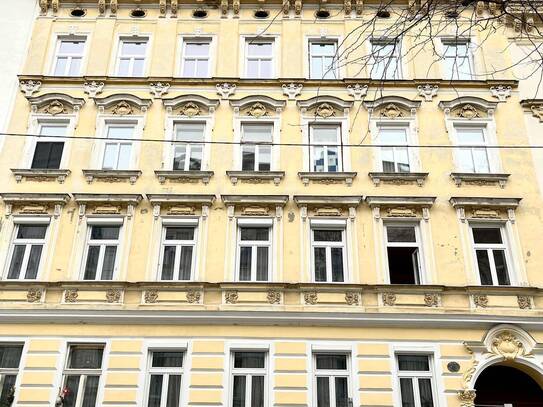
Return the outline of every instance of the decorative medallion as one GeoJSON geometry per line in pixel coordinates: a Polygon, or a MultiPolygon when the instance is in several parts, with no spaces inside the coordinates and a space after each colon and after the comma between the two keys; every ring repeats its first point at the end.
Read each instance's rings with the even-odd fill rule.
{"type": "Polygon", "coordinates": [[[494,86],[490,88],[490,91],[493,97],[497,98],[500,102],[506,102],[506,99],[511,96],[512,86],[499,85],[498,86],[494,86]]]}
{"type": "Polygon", "coordinates": [[[439,304],[439,295],[435,293],[427,293],[426,295],[425,293],[424,299],[425,305],[429,307],[437,307],[439,304]]]}
{"type": "Polygon", "coordinates": [[[188,102],[188,103],[181,107],[180,112],[181,115],[186,115],[184,116],[192,117],[200,115],[201,111],[199,106],[193,102],[188,102]]]}
{"type": "Polygon", "coordinates": [[[234,291],[226,291],[225,294],[225,302],[228,304],[234,304],[238,302],[239,298],[239,296],[238,291],[232,290],[234,291]]]}
{"type": "Polygon", "coordinates": [[[267,115],[267,111],[266,107],[262,104],[258,102],[254,104],[253,104],[249,110],[247,115],[252,116],[258,118],[267,115]]]}
{"type": "Polygon", "coordinates": [[[488,305],[488,296],[486,295],[474,295],[473,298],[474,303],[476,307],[486,308],[488,305]]]}
{"type": "Polygon", "coordinates": [[[460,109],[458,113],[458,117],[461,117],[470,120],[474,118],[480,117],[480,115],[476,108],[470,104],[466,104],[460,109]]]}
{"type": "Polygon", "coordinates": [[[392,103],[390,103],[381,110],[381,116],[386,118],[393,119],[404,116],[400,108],[396,105],[392,103]]]}
{"type": "Polygon", "coordinates": [[[346,292],[345,295],[345,300],[348,305],[358,305],[359,303],[359,295],[358,293],[350,292],[346,292]]]}
{"type": "Polygon", "coordinates": [[[541,104],[537,104],[539,105],[534,105],[530,106],[530,110],[531,110],[533,116],[537,118],[540,122],[543,122],[543,105],[541,104]]]}
{"type": "Polygon", "coordinates": [[[302,84],[296,83],[291,83],[287,84],[282,84],[283,94],[287,96],[289,100],[295,100],[297,96],[299,96],[301,93],[303,86],[302,84]]]}
{"type": "Polygon", "coordinates": [[[426,85],[421,85],[417,87],[418,92],[419,96],[423,97],[424,98],[426,102],[432,102],[433,98],[437,95],[439,87],[437,85],[425,84],[426,85]]]}
{"type": "Polygon", "coordinates": [[[30,288],[27,293],[27,301],[31,303],[38,302],[40,302],[42,297],[42,293],[43,293],[42,289],[38,288],[30,288]]]}
{"type": "Polygon", "coordinates": [[[147,290],[144,295],[144,299],[145,303],[154,303],[158,302],[158,291],[156,290],[147,290]]]}
{"type": "Polygon", "coordinates": [[[328,118],[334,116],[335,114],[334,108],[329,104],[327,103],[322,103],[317,107],[316,112],[317,116],[324,118],[328,118]]]}
{"type": "Polygon", "coordinates": [[[153,82],[155,83],[150,83],[149,88],[150,86],[150,92],[156,100],[157,99],[161,99],[163,95],[167,94],[171,85],[169,83],[157,82],[153,82]]]}
{"type": "Polygon", "coordinates": [[[313,305],[317,304],[318,300],[318,296],[316,291],[311,291],[313,292],[305,292],[304,295],[304,300],[305,304],[313,305]]]}
{"type": "Polygon", "coordinates": [[[186,298],[189,303],[199,303],[201,299],[201,292],[197,290],[188,290],[186,294],[186,298]]]}
{"type": "Polygon", "coordinates": [[[34,93],[38,92],[43,82],[31,80],[21,80],[19,86],[20,84],[20,90],[24,93],[26,97],[31,97],[34,93]]]}
{"type": "Polygon", "coordinates": [[[119,116],[129,115],[133,113],[133,109],[131,105],[125,101],[121,101],[112,109],[112,113],[115,115],[121,115],[119,116]]]}
{"type": "Polygon", "coordinates": [[[56,100],[54,100],[45,107],[43,111],[48,114],[50,114],[54,116],[60,114],[67,112],[64,106],[60,101],[56,100]]]}
{"type": "Polygon", "coordinates": [[[76,289],[69,289],[65,291],[64,299],[66,303],[73,303],[77,302],[78,294],[78,290],[76,289]]]}
{"type": "Polygon", "coordinates": [[[116,303],[120,302],[121,296],[121,290],[119,289],[108,289],[106,292],[105,297],[106,295],[106,301],[109,303],[116,303]]]}
{"type": "Polygon", "coordinates": [[[531,298],[528,296],[523,296],[519,295],[518,297],[517,295],[517,301],[520,309],[531,309],[532,307],[531,298]]]}
{"type": "Polygon", "coordinates": [[[234,94],[237,86],[234,84],[227,83],[223,83],[221,84],[217,84],[216,87],[217,92],[221,97],[223,99],[227,99],[234,94]]]}
{"type": "Polygon", "coordinates": [[[518,340],[514,334],[509,331],[504,331],[492,340],[490,351],[494,354],[502,357],[506,360],[513,360],[520,356],[527,356],[527,353],[522,342],[518,340]]]}
{"type": "Polygon", "coordinates": [[[267,293],[267,301],[271,304],[280,304],[281,302],[281,294],[279,291],[273,290],[269,290],[267,293]]]}
{"type": "Polygon", "coordinates": [[[368,89],[368,85],[355,84],[353,85],[348,85],[347,88],[348,93],[357,101],[363,100],[361,99],[365,96],[366,96],[368,89]]]}
{"type": "Polygon", "coordinates": [[[392,293],[383,293],[382,296],[382,300],[384,305],[390,306],[394,306],[396,301],[396,295],[392,293]]]}
{"type": "Polygon", "coordinates": [[[456,373],[460,371],[460,365],[458,362],[452,361],[447,364],[447,370],[452,373],[456,373]]]}
{"type": "Polygon", "coordinates": [[[84,92],[89,95],[89,96],[94,98],[95,97],[102,92],[105,85],[104,82],[100,82],[92,81],[90,82],[85,82],[83,86],[84,86],[84,92]]]}

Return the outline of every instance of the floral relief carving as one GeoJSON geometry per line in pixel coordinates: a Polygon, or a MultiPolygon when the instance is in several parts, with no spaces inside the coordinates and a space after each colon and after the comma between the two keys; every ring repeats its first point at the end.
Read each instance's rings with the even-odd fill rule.
{"type": "Polygon", "coordinates": [[[43,110],[44,113],[53,115],[54,116],[60,114],[67,113],[67,109],[65,108],[64,104],[57,100],[54,100],[46,106],[43,110]]]}
{"type": "Polygon", "coordinates": [[[234,291],[226,291],[225,294],[225,302],[228,304],[234,304],[238,302],[239,298],[239,296],[238,291],[232,290],[234,291]]]}
{"type": "Polygon", "coordinates": [[[500,333],[497,337],[492,340],[490,348],[490,352],[495,355],[503,357],[506,360],[513,360],[519,357],[525,356],[529,356],[523,344],[511,331],[505,331],[500,333]]]}
{"type": "Polygon", "coordinates": [[[396,105],[392,103],[390,103],[381,110],[381,115],[382,117],[386,117],[390,119],[394,119],[399,117],[403,117],[404,115],[400,108],[396,105]]]}
{"type": "Polygon", "coordinates": [[[253,117],[259,118],[264,116],[267,115],[267,111],[266,107],[262,104],[258,102],[254,104],[253,104],[249,110],[248,114],[253,117]]]}
{"type": "Polygon", "coordinates": [[[314,212],[315,216],[331,216],[335,217],[340,216],[342,215],[342,211],[340,208],[332,207],[322,207],[320,208],[316,208],[314,212]]]}
{"type": "Polygon", "coordinates": [[[396,295],[392,293],[383,293],[382,296],[382,300],[384,305],[390,306],[394,306],[396,302],[396,295]]]}
{"type": "Polygon", "coordinates": [[[24,93],[26,97],[31,97],[34,93],[38,92],[42,84],[42,82],[40,81],[28,80],[22,80],[24,81],[20,81],[20,90],[24,93]]]}
{"type": "Polygon", "coordinates": [[[131,115],[133,113],[133,109],[131,105],[125,101],[121,101],[112,109],[112,113],[115,115],[123,116],[127,115],[131,115]]]}
{"type": "Polygon", "coordinates": [[[27,293],[27,301],[31,303],[37,302],[41,302],[43,292],[42,289],[38,288],[30,288],[27,293]]]}
{"type": "Polygon", "coordinates": [[[540,122],[543,122],[543,106],[542,104],[539,104],[530,106],[531,111],[533,116],[537,118],[540,122]]]}
{"type": "Polygon", "coordinates": [[[486,308],[488,305],[488,296],[486,295],[474,295],[473,298],[474,303],[476,307],[486,308]]]}
{"type": "Polygon", "coordinates": [[[355,84],[353,85],[348,85],[347,88],[348,93],[357,101],[363,100],[361,99],[365,96],[366,96],[368,89],[368,85],[355,84]]]}
{"type": "Polygon", "coordinates": [[[518,297],[517,295],[517,301],[520,309],[530,309],[532,308],[532,304],[531,299],[529,296],[523,296],[519,295],[518,297]]]}
{"type": "Polygon", "coordinates": [[[290,84],[282,84],[283,94],[287,96],[289,100],[295,100],[297,96],[299,96],[301,93],[303,86],[302,84],[292,83],[288,83],[290,84]]]}
{"type": "Polygon", "coordinates": [[[313,305],[317,304],[318,300],[318,295],[316,291],[311,291],[313,292],[305,292],[304,295],[304,300],[305,304],[313,305]]]}
{"type": "Polygon", "coordinates": [[[398,207],[394,208],[388,208],[387,211],[387,216],[390,217],[414,217],[418,214],[417,213],[413,208],[403,207],[398,207]]]}
{"type": "Polygon", "coordinates": [[[66,303],[73,303],[77,302],[78,296],[78,290],[76,289],[69,289],[65,291],[64,299],[66,303]]]}
{"type": "Polygon", "coordinates": [[[506,102],[506,99],[511,96],[512,86],[499,85],[498,86],[494,86],[490,88],[491,93],[493,97],[497,98],[500,102],[506,102]]]}
{"type": "Polygon", "coordinates": [[[106,292],[105,297],[106,295],[106,301],[109,303],[116,303],[120,302],[121,296],[121,290],[119,289],[108,289],[106,292]]]}
{"type": "Polygon", "coordinates": [[[281,292],[280,292],[276,290],[269,290],[267,294],[267,301],[271,304],[280,304],[281,302],[281,292]]]}
{"type": "Polygon", "coordinates": [[[475,405],[476,391],[472,389],[465,389],[460,391],[457,393],[461,403],[460,406],[463,407],[472,407],[475,405]]]}
{"type": "Polygon", "coordinates": [[[193,102],[188,102],[188,103],[181,107],[180,112],[181,115],[184,115],[188,117],[192,117],[197,116],[201,114],[201,110],[199,106],[193,102]]]}
{"type": "Polygon", "coordinates": [[[84,92],[87,94],[91,97],[95,97],[102,92],[105,85],[104,82],[100,82],[92,81],[90,82],[85,82],[84,85],[84,92]]]}
{"type": "Polygon", "coordinates": [[[429,307],[437,307],[439,304],[439,295],[435,293],[427,293],[426,295],[425,293],[424,299],[425,305],[429,307]]]}
{"type": "Polygon", "coordinates": [[[316,115],[323,118],[328,118],[334,116],[335,114],[334,108],[329,104],[327,103],[322,103],[317,107],[316,111],[316,115]]]}
{"type": "Polygon", "coordinates": [[[265,216],[269,215],[269,209],[268,207],[256,206],[248,206],[243,208],[241,212],[243,214],[241,215],[252,216],[265,216]]]}
{"type": "Polygon", "coordinates": [[[223,99],[227,99],[235,93],[236,89],[237,86],[235,84],[227,83],[223,83],[221,84],[217,84],[216,86],[217,92],[221,97],[223,99]]]}
{"type": "Polygon", "coordinates": [[[156,100],[157,99],[161,99],[163,95],[167,94],[171,85],[169,83],[157,82],[153,82],[155,83],[150,83],[149,88],[150,86],[150,92],[156,100]]]}
{"type": "Polygon", "coordinates": [[[352,292],[349,292],[345,293],[345,300],[348,305],[358,305],[360,300],[359,299],[359,294],[357,293],[352,292]]]}
{"type": "Polygon", "coordinates": [[[197,290],[188,290],[186,294],[186,298],[189,303],[199,303],[201,299],[201,292],[197,290]]]}
{"type": "Polygon", "coordinates": [[[419,96],[423,97],[424,98],[426,102],[432,102],[433,98],[437,95],[439,87],[437,85],[425,84],[426,85],[421,85],[417,87],[418,92],[419,96]]]}
{"type": "Polygon", "coordinates": [[[458,111],[457,115],[462,118],[469,119],[469,120],[480,117],[480,113],[479,112],[475,107],[470,104],[466,104],[458,111]]]}
{"type": "Polygon", "coordinates": [[[158,291],[156,290],[147,290],[144,295],[144,299],[145,303],[154,303],[158,302],[158,291]]]}

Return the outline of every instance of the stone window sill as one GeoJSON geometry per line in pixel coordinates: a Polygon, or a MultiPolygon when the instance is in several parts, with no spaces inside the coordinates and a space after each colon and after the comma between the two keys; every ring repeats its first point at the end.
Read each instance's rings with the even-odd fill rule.
{"type": "Polygon", "coordinates": [[[422,187],[428,176],[428,173],[417,172],[403,173],[376,172],[375,172],[370,172],[368,175],[372,180],[376,187],[383,183],[402,185],[415,184],[422,187]]]}
{"type": "Polygon", "coordinates": [[[72,172],[67,169],[10,169],[15,177],[16,182],[20,183],[24,179],[36,181],[40,182],[43,181],[52,181],[56,180],[60,183],[64,183],[65,179],[72,172]]]}
{"type": "Polygon", "coordinates": [[[161,184],[163,184],[168,180],[172,182],[183,183],[197,183],[201,180],[204,184],[208,184],[210,182],[210,178],[214,175],[214,171],[193,171],[171,170],[155,170],[155,174],[161,184]]]}
{"type": "Polygon", "coordinates": [[[86,179],[89,184],[96,180],[107,182],[123,182],[127,181],[131,184],[134,184],[141,175],[143,173],[139,170],[82,170],[84,175],[86,179]]]}
{"type": "Polygon", "coordinates": [[[356,177],[357,173],[355,172],[299,172],[298,175],[301,180],[306,187],[311,182],[321,184],[333,184],[344,183],[348,186],[352,186],[353,179],[356,177]]]}
{"type": "Polygon", "coordinates": [[[497,185],[504,188],[511,174],[497,173],[464,173],[452,172],[451,177],[459,188],[463,184],[480,186],[497,185]]]}
{"type": "Polygon", "coordinates": [[[264,183],[268,183],[272,180],[275,185],[278,185],[285,176],[285,171],[227,171],[226,173],[230,180],[233,185],[236,185],[240,180],[245,183],[259,184],[264,183]]]}

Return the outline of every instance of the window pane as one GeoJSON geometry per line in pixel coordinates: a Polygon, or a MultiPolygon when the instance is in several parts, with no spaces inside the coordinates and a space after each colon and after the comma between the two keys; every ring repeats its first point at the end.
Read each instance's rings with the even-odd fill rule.
{"type": "Polygon", "coordinates": [[[322,247],[317,247],[319,248],[314,248],[314,258],[315,280],[317,282],[322,282],[326,281],[326,249],[322,247]]]}
{"type": "Polygon", "coordinates": [[[37,275],[43,247],[42,245],[32,245],[31,247],[30,254],[28,262],[26,269],[26,273],[25,278],[28,279],[36,279],[37,275]]]}
{"type": "Polygon", "coordinates": [[[490,173],[489,162],[486,148],[475,148],[472,149],[475,168],[475,172],[480,173],[490,173]]]}
{"type": "Polygon", "coordinates": [[[487,250],[476,250],[476,254],[478,267],[480,276],[481,284],[484,285],[493,285],[489,259],[487,250]]]}
{"type": "Polygon", "coordinates": [[[183,71],[182,75],[185,77],[197,77],[197,61],[193,59],[185,59],[184,63],[183,64],[183,71]]]}
{"type": "Polygon", "coordinates": [[[122,51],[121,51],[123,56],[127,55],[136,56],[136,55],[140,56],[145,55],[146,43],[147,42],[141,42],[123,41],[122,44],[122,51]]]}
{"type": "Polygon", "coordinates": [[[256,149],[256,146],[252,145],[243,145],[242,148],[242,170],[245,171],[254,171],[255,169],[256,154],[255,156],[256,149]]]}
{"type": "Polygon", "coordinates": [[[85,41],[78,41],[62,40],[59,47],[59,52],[63,54],[73,54],[80,55],[83,53],[85,41]]]}
{"type": "Polygon", "coordinates": [[[240,252],[239,276],[240,281],[251,281],[251,267],[252,247],[240,247],[240,252]]]}
{"type": "Polygon", "coordinates": [[[100,248],[100,246],[89,246],[87,254],[87,258],[84,275],[84,280],[94,280],[96,277],[100,248]]]}
{"type": "Polygon", "coordinates": [[[256,277],[257,281],[268,281],[268,261],[269,263],[268,255],[268,247],[257,247],[257,268],[256,273],[257,273],[256,277]]]}
{"type": "Polygon", "coordinates": [[[248,45],[248,55],[251,56],[271,56],[272,52],[272,42],[249,42],[248,45]]]}
{"type": "Polygon", "coordinates": [[[201,166],[203,154],[203,146],[201,145],[193,145],[195,144],[191,145],[191,153],[189,166],[189,170],[192,171],[197,171],[201,170],[201,166]]]}
{"type": "Polygon", "coordinates": [[[251,405],[251,407],[263,407],[264,401],[264,376],[253,376],[252,379],[251,405]]]}
{"type": "Polygon", "coordinates": [[[107,246],[105,249],[103,264],[102,271],[101,280],[112,280],[114,269],[116,256],[117,248],[116,246],[107,246]]]}
{"type": "Polygon", "coordinates": [[[383,147],[381,148],[381,152],[382,166],[383,172],[389,172],[387,173],[396,172],[396,168],[394,158],[394,148],[390,147],[383,147]]]}
{"type": "Polygon", "coordinates": [[[234,368],[265,368],[265,352],[235,352],[234,357],[234,368]]]}
{"type": "Polygon", "coordinates": [[[387,232],[387,236],[388,242],[412,242],[412,243],[416,242],[416,235],[414,227],[406,226],[387,226],[386,228],[387,232]]]}
{"type": "Polygon", "coordinates": [[[317,377],[317,407],[330,407],[330,398],[329,377],[317,377]]]}
{"type": "Polygon", "coordinates": [[[315,229],[313,229],[314,239],[314,241],[323,242],[341,242],[342,240],[342,230],[315,229]]]}
{"type": "Polygon", "coordinates": [[[234,376],[233,395],[233,407],[245,407],[246,389],[246,376],[234,376]]]}
{"type": "Polygon", "coordinates": [[[152,352],[152,367],[177,367],[181,368],[183,365],[183,358],[184,352],[156,351],[152,352]]]}
{"type": "Polygon", "coordinates": [[[324,172],[325,170],[325,149],[322,147],[315,147],[314,150],[314,155],[313,159],[314,163],[313,170],[316,172],[324,172]]]}
{"type": "Polygon", "coordinates": [[[2,388],[0,388],[0,406],[11,406],[11,403],[8,403],[8,397],[13,396],[12,392],[14,391],[17,375],[3,375],[4,378],[2,388]]]}
{"type": "Polygon", "coordinates": [[[397,171],[400,172],[409,172],[410,170],[409,158],[408,153],[408,149],[406,148],[399,147],[395,147],[395,155],[397,167],[397,171]]]}
{"type": "Polygon", "coordinates": [[[133,63],[133,73],[132,71],[133,76],[143,76],[144,70],[144,60],[142,59],[135,59],[133,63]]]}
{"type": "Polygon", "coordinates": [[[37,169],[59,169],[60,165],[64,146],[64,142],[37,142],[35,149],[32,163],[30,168],[37,169]]]}
{"type": "Polygon", "coordinates": [[[173,274],[175,257],[176,247],[174,246],[165,246],[164,249],[161,278],[163,280],[173,280],[173,274]]]}
{"type": "Polygon", "coordinates": [[[191,280],[192,261],[193,251],[193,246],[182,246],[180,255],[179,274],[179,280],[191,280]]]}
{"type": "Polygon", "coordinates": [[[117,74],[121,76],[127,76],[129,73],[130,60],[128,59],[120,59],[119,63],[118,70],[117,74]]]}
{"type": "Polygon", "coordinates": [[[424,355],[398,355],[398,365],[400,371],[429,371],[430,369],[429,364],[429,360],[428,356],[424,355]]]}
{"type": "Polygon", "coordinates": [[[105,169],[117,169],[119,146],[117,143],[106,143],[104,151],[104,156],[102,168],[105,169]]]}
{"type": "Polygon", "coordinates": [[[69,363],[68,367],[72,369],[100,369],[102,362],[103,348],[75,347],[71,346],[70,351],[69,363]]]}
{"type": "Polygon", "coordinates": [[[110,126],[109,128],[108,126],[108,131],[107,138],[114,139],[116,139],[129,140],[133,138],[134,128],[134,126],[110,126]]]}
{"type": "Polygon", "coordinates": [[[54,75],[60,76],[64,76],[66,72],[67,62],[68,62],[68,58],[64,57],[58,57],[56,61],[55,67],[54,70],[54,75]]]}
{"type": "Polygon", "coordinates": [[[99,376],[87,376],[86,379],[82,407],[95,407],[96,405],[97,392],[99,381],[99,376]]]}
{"type": "Polygon", "coordinates": [[[271,146],[260,146],[258,147],[259,153],[259,161],[257,170],[260,171],[269,171],[271,168],[271,146]]]}
{"type": "Polygon", "coordinates": [[[400,378],[400,386],[402,402],[402,407],[415,407],[415,401],[413,388],[412,379],[408,378],[400,378]]]}
{"type": "Polygon", "coordinates": [[[166,407],[179,407],[180,394],[181,388],[181,375],[170,375],[169,378],[168,388],[167,399],[166,407]]]}
{"type": "Polygon", "coordinates": [[[15,279],[19,278],[23,261],[26,245],[16,245],[14,247],[7,278],[10,279],[15,279]]]}
{"type": "Polygon", "coordinates": [[[91,240],[117,240],[119,236],[119,232],[120,228],[119,226],[92,226],[91,235],[91,240]]]}
{"type": "Polygon", "coordinates": [[[247,76],[251,78],[254,78],[258,77],[259,73],[259,62],[255,60],[248,60],[247,63],[246,72],[247,70],[247,76]]]}
{"type": "Polygon", "coordinates": [[[387,247],[387,255],[390,283],[393,284],[419,284],[418,247],[387,247]]]}
{"type": "Polygon", "coordinates": [[[313,126],[312,130],[313,142],[318,143],[323,143],[338,144],[337,136],[338,136],[338,126],[313,126]]]}
{"type": "Polygon", "coordinates": [[[72,59],[68,75],[72,76],[76,76],[79,75],[81,66],[81,58],[72,58],[72,59]]]}
{"type": "Polygon", "coordinates": [[[126,144],[124,143],[119,145],[119,154],[118,159],[117,166],[115,169],[119,170],[128,169],[130,166],[131,148],[131,144],[126,144]]]}
{"type": "Polygon", "coordinates": [[[199,57],[207,57],[209,54],[209,48],[210,44],[209,43],[201,42],[186,42],[185,45],[185,52],[186,56],[194,57],[198,56],[199,57]]]}
{"type": "Polygon", "coordinates": [[[265,227],[243,227],[239,230],[241,230],[241,241],[269,241],[269,228],[265,227]]]}
{"type": "Polygon", "coordinates": [[[398,129],[394,129],[380,128],[379,133],[380,143],[385,144],[394,144],[394,145],[407,143],[407,139],[406,130],[402,128],[398,129]]]}
{"type": "Polygon", "coordinates": [[[327,150],[327,171],[332,172],[337,172],[339,163],[338,158],[339,160],[338,153],[338,148],[336,147],[328,147],[327,150]]]}
{"type": "Polygon", "coordinates": [[[163,379],[163,375],[151,375],[149,387],[149,392],[148,407],[160,407],[161,401],[162,385],[163,379]]]}
{"type": "Polygon", "coordinates": [[[463,128],[456,128],[456,132],[459,143],[463,144],[474,145],[485,144],[484,131],[482,128],[467,128],[461,127],[463,128]]]}
{"type": "Polygon", "coordinates": [[[196,71],[195,76],[198,77],[207,77],[209,74],[209,63],[207,59],[203,60],[199,59],[196,63],[196,71]]]}
{"type": "Polygon", "coordinates": [[[70,375],[72,376],[67,376],[65,382],[65,386],[69,391],[64,400],[63,407],[75,407],[75,405],[78,393],[80,379],[80,375],[70,375]]]}
{"type": "Polygon", "coordinates": [[[181,124],[176,124],[176,141],[203,141],[204,138],[205,124],[201,123],[185,123],[181,124]]]}
{"type": "Polygon", "coordinates": [[[493,254],[496,271],[497,276],[499,285],[510,285],[510,281],[509,279],[506,260],[505,256],[505,252],[502,250],[493,250],[493,254]]]}
{"type": "Polygon", "coordinates": [[[477,244],[499,244],[503,243],[500,228],[476,228],[475,226],[472,230],[474,241],[477,244]]]}
{"type": "Polygon", "coordinates": [[[331,248],[332,275],[332,282],[344,282],[343,256],[343,248],[331,248]]]}
{"type": "Polygon", "coordinates": [[[181,145],[177,144],[174,148],[174,155],[173,170],[181,170],[181,171],[185,170],[186,155],[187,149],[187,145],[185,144],[181,145]]]}
{"type": "Polygon", "coordinates": [[[195,227],[179,227],[166,227],[166,240],[187,241],[191,241],[194,239],[195,227]]]}
{"type": "Polygon", "coordinates": [[[428,378],[420,378],[418,379],[421,407],[434,407],[432,392],[431,380],[428,378]]]}
{"type": "Polygon", "coordinates": [[[324,67],[323,58],[321,57],[312,57],[311,60],[311,78],[314,79],[323,79],[324,75],[324,67]]]}
{"type": "Polygon", "coordinates": [[[457,150],[457,158],[460,171],[474,173],[475,169],[473,161],[472,150],[468,148],[461,148],[457,150]]]}
{"type": "Polygon", "coordinates": [[[45,124],[40,126],[40,135],[49,136],[61,136],[66,135],[67,130],[67,126],[66,125],[58,124],[45,124]]]}
{"type": "Polygon", "coordinates": [[[339,354],[316,354],[316,365],[317,369],[328,370],[347,370],[347,356],[339,354]]]}
{"type": "Polygon", "coordinates": [[[347,377],[336,377],[335,379],[336,407],[348,407],[349,403],[347,377]]]}
{"type": "Polygon", "coordinates": [[[0,345],[0,369],[17,369],[19,366],[21,356],[23,347],[18,345],[0,345]]]}
{"type": "Polygon", "coordinates": [[[243,124],[242,127],[243,142],[265,142],[272,143],[272,134],[273,126],[268,124],[243,124]]]}

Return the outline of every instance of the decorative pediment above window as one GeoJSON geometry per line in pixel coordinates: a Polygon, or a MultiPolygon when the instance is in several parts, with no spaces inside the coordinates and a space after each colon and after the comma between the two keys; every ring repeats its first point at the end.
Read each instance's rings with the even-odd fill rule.
{"type": "Polygon", "coordinates": [[[71,114],[79,112],[80,108],[85,104],[85,100],[81,98],[77,98],[61,93],[50,93],[39,96],[27,98],[31,106],[32,112],[54,116],[65,114],[71,114]]]}
{"type": "Polygon", "coordinates": [[[366,196],[366,201],[372,210],[375,219],[379,219],[383,217],[390,218],[422,218],[425,220],[429,220],[430,215],[429,210],[435,202],[436,197],[416,196],[366,196]]]}
{"type": "Polygon", "coordinates": [[[276,99],[262,95],[252,95],[254,96],[249,96],[236,100],[230,100],[230,104],[234,109],[235,113],[241,116],[248,116],[258,118],[280,113],[283,109],[286,103],[285,101],[276,99]]]}
{"type": "Polygon", "coordinates": [[[474,219],[487,219],[515,221],[515,210],[518,206],[522,198],[481,197],[451,197],[449,201],[456,210],[459,217],[462,222],[469,218],[474,219]]]}
{"type": "Polygon", "coordinates": [[[274,216],[279,219],[281,219],[283,214],[283,208],[289,199],[288,195],[221,195],[221,199],[227,207],[227,212],[229,219],[233,219],[236,213],[241,216],[274,216]]]}
{"type": "Polygon", "coordinates": [[[153,206],[153,214],[155,218],[158,218],[161,214],[171,216],[198,216],[207,217],[209,213],[209,209],[217,197],[213,195],[175,194],[147,194],[146,196],[153,206]]]}
{"type": "Polygon", "coordinates": [[[74,198],[79,206],[79,216],[81,217],[89,215],[100,215],[104,216],[113,215],[126,215],[129,219],[133,216],[135,206],[142,200],[143,196],[139,194],[95,194],[82,193],[78,194],[74,194],[74,198]]]}
{"type": "Polygon", "coordinates": [[[306,220],[308,216],[317,217],[348,217],[352,220],[354,220],[356,216],[356,209],[363,200],[363,196],[353,195],[355,196],[325,196],[303,195],[295,195],[294,200],[301,212],[301,219],[306,220]]]}
{"type": "Polygon", "coordinates": [[[70,194],[40,193],[1,193],[0,198],[4,201],[5,207],[5,216],[8,217],[14,214],[21,215],[52,215],[56,217],[60,215],[61,208],[70,200],[70,194]]]}
{"type": "Polygon", "coordinates": [[[298,101],[297,104],[303,115],[312,116],[325,119],[340,116],[347,116],[350,108],[352,107],[353,103],[352,101],[348,101],[332,96],[317,96],[309,99],[298,101]]]}
{"type": "Polygon", "coordinates": [[[492,118],[499,102],[486,101],[488,100],[476,97],[466,96],[464,97],[460,97],[450,101],[443,101],[439,103],[439,107],[444,111],[447,118],[464,119],[468,120],[484,118],[492,118]]]}
{"type": "Polygon", "coordinates": [[[384,97],[371,101],[363,102],[371,117],[390,119],[409,118],[415,116],[417,109],[421,106],[421,101],[415,101],[399,96],[384,96],[384,97]]]}
{"type": "Polygon", "coordinates": [[[94,101],[100,113],[102,114],[106,113],[119,116],[135,115],[145,113],[152,103],[152,99],[142,99],[137,96],[128,94],[116,94],[101,98],[94,98],[94,101]]]}
{"type": "Polygon", "coordinates": [[[209,99],[203,96],[191,94],[189,95],[184,95],[173,98],[164,99],[163,102],[168,114],[189,117],[193,117],[206,115],[214,113],[216,108],[219,104],[219,99],[209,99]]]}
{"type": "Polygon", "coordinates": [[[533,117],[538,118],[539,122],[543,122],[543,99],[527,99],[520,102],[525,111],[527,111],[531,113],[533,117]]]}

